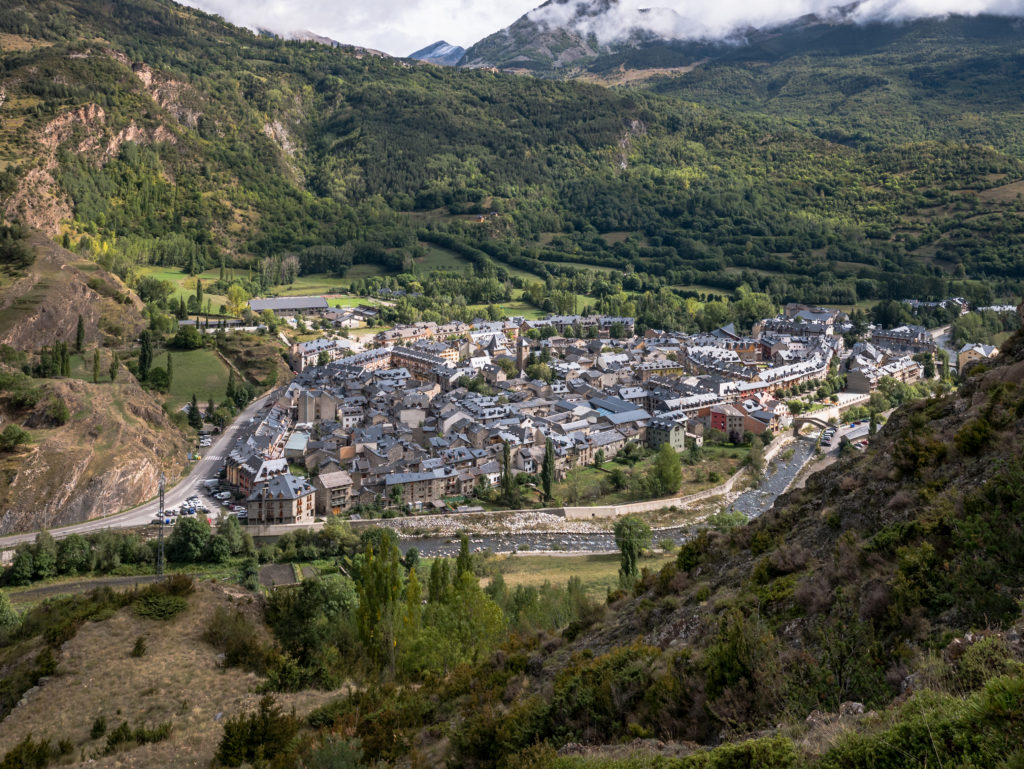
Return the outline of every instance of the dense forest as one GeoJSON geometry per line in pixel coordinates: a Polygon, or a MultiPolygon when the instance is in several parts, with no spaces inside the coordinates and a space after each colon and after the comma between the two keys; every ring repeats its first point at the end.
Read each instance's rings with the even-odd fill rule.
{"type": "MultiPolygon", "coordinates": [[[[477,279],[497,279],[506,289],[543,283],[545,295],[584,288],[611,310],[670,302],[680,316],[687,301],[732,294],[741,286],[774,299],[851,305],[870,299],[963,295],[981,304],[1019,292],[1024,222],[1013,183],[1024,176],[1012,119],[1001,131],[918,130],[939,120],[928,98],[904,119],[896,111],[877,121],[878,103],[864,99],[860,116],[871,141],[856,141],[833,130],[839,118],[794,119],[771,99],[744,98],[738,83],[748,69],[716,69],[657,85],[653,92],[416,65],[359,51],[257,36],[165,1],[76,2],[9,3],[1,19],[5,126],[0,135],[0,188],[10,216],[33,205],[28,182],[44,170],[71,207],[63,240],[129,279],[137,264],[178,265],[194,273],[223,264],[255,268],[261,290],[270,290],[282,270],[265,268],[295,256],[299,272],[344,275],[352,265],[371,264],[393,275],[405,273],[424,243],[441,244],[468,262],[477,279]]],[[[1002,117],[1002,78],[978,65],[962,74],[976,114],[1002,117]]],[[[794,114],[819,115],[821,99],[808,87],[794,114]]],[[[1006,41],[995,35],[992,54],[1006,41]]]]}

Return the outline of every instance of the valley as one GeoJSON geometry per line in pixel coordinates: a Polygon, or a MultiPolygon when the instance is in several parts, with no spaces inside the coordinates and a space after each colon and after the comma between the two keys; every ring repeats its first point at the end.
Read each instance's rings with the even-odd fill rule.
{"type": "Polygon", "coordinates": [[[788,17],[764,8],[735,28],[699,34],[683,6],[638,10],[623,1],[551,2],[473,44],[455,35],[473,12],[466,3],[440,41],[401,59],[335,33],[245,28],[170,0],[0,0],[0,765],[38,769],[71,765],[507,769],[781,769],[1015,767],[1022,762],[1024,691],[1024,452],[1024,226],[1019,19],[985,2],[961,14],[918,9],[898,22],[868,2],[788,17]]]}

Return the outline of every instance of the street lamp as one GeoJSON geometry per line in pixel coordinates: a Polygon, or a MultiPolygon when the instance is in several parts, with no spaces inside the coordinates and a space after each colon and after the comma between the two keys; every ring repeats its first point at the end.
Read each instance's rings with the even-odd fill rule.
{"type": "Polygon", "coordinates": [[[159,515],[160,519],[159,530],[159,543],[157,559],[156,572],[157,576],[163,576],[164,558],[164,526],[165,522],[164,509],[164,498],[166,478],[165,474],[161,473],[159,480],[159,515]]]}

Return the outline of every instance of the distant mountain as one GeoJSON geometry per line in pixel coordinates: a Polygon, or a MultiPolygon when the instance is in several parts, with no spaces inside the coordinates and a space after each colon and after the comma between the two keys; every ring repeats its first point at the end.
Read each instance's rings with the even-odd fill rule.
{"type": "Polygon", "coordinates": [[[474,68],[495,68],[557,78],[607,78],[621,83],[623,72],[651,70],[653,74],[690,70],[698,66],[725,61],[777,60],[787,56],[834,54],[848,55],[875,52],[888,46],[901,49],[904,39],[914,39],[922,29],[945,39],[947,32],[972,38],[980,31],[982,41],[994,31],[999,38],[1012,30],[1016,35],[1020,20],[988,16],[926,18],[898,24],[873,21],[859,13],[860,3],[853,3],[762,27],[739,26],[730,32],[703,36],[692,30],[688,21],[669,8],[651,8],[632,15],[620,8],[619,0],[590,0],[570,5],[570,0],[549,0],[509,26],[470,46],[459,65],[474,68]],[[668,30],[679,31],[679,38],[669,35],[668,30]]]}
{"type": "Polygon", "coordinates": [[[413,52],[408,58],[440,65],[451,66],[458,64],[465,54],[465,48],[452,45],[443,40],[413,52]]]}

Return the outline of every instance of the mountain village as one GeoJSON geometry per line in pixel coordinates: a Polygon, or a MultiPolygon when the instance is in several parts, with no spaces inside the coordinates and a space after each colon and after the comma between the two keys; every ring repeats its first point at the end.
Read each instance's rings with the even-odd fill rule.
{"type": "MultiPolygon", "coordinates": [[[[850,407],[863,404],[886,378],[911,385],[925,376],[920,354],[936,353],[936,341],[924,327],[870,328],[866,339],[846,350],[843,335],[853,329],[848,316],[838,310],[790,304],[780,316],[756,322],[750,335],[740,335],[732,325],[708,333],[688,334],[650,330],[636,336],[633,318],[577,315],[550,316],[543,319],[413,324],[380,331],[363,345],[340,336],[292,344],[289,357],[296,376],[242,433],[225,459],[225,483],[246,506],[251,524],[306,523],[320,517],[389,508],[415,512],[471,511],[474,494],[498,486],[506,444],[512,473],[534,474],[540,471],[548,440],[553,446],[557,480],[573,468],[609,460],[633,445],[655,450],[667,442],[679,453],[711,436],[738,444],[752,434],[769,441],[784,430],[810,423],[821,427],[850,407]],[[847,389],[814,403],[816,388],[843,369],[847,389]],[[810,391],[808,407],[822,412],[794,415],[788,401],[810,391]],[[309,479],[291,473],[296,465],[306,470],[309,479]]],[[[285,316],[325,319],[348,329],[376,313],[372,307],[333,311],[320,296],[252,301],[252,311],[272,310],[285,316]]],[[[994,348],[972,345],[960,362],[994,355],[994,348]]]]}

